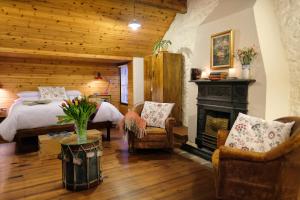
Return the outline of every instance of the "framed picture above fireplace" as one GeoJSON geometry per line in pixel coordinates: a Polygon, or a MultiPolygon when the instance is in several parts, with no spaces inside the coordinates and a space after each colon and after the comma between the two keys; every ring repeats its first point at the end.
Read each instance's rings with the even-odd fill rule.
{"type": "Polygon", "coordinates": [[[215,34],[214,33],[211,37],[211,50],[210,61],[211,69],[215,70],[234,67],[233,66],[234,57],[234,46],[233,42],[234,42],[233,34],[233,30],[230,30],[215,34]]]}

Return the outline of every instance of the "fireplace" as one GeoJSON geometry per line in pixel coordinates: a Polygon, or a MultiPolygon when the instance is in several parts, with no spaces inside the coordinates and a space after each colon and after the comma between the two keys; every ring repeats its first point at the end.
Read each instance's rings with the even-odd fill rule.
{"type": "Polygon", "coordinates": [[[216,149],[217,145],[217,133],[219,129],[223,129],[227,130],[229,127],[230,117],[230,113],[222,112],[223,111],[209,110],[204,110],[205,114],[204,116],[205,116],[203,121],[201,125],[202,127],[201,132],[202,130],[201,144],[202,146],[211,150],[212,150],[216,149]]]}
{"type": "Polygon", "coordinates": [[[212,153],[217,147],[217,131],[220,129],[225,129],[230,130],[239,112],[247,113],[248,97],[248,88],[250,83],[255,82],[255,80],[247,80],[238,79],[234,80],[223,80],[217,81],[203,80],[191,81],[198,85],[197,108],[197,134],[195,142],[199,148],[195,148],[188,145],[184,145],[183,148],[187,150],[197,154],[206,159],[210,161],[212,153]]]}

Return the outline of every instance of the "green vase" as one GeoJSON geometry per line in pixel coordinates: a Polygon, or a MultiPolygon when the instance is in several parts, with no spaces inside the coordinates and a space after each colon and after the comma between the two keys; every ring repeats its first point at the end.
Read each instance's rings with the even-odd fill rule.
{"type": "Polygon", "coordinates": [[[88,142],[87,141],[87,125],[88,121],[84,121],[82,122],[75,122],[75,131],[77,135],[77,140],[79,144],[84,143],[88,142]]]}

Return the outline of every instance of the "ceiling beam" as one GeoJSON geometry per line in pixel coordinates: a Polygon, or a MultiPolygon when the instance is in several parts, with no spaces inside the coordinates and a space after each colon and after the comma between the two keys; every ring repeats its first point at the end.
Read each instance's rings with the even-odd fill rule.
{"type": "Polygon", "coordinates": [[[92,62],[96,62],[106,64],[117,65],[126,63],[131,62],[133,58],[132,57],[120,56],[100,55],[90,54],[81,54],[77,53],[61,52],[52,51],[38,50],[32,50],[24,49],[10,48],[0,47],[0,56],[9,57],[29,58],[46,59],[53,59],[70,60],[79,61],[92,62]]]}
{"type": "Polygon", "coordinates": [[[182,13],[183,14],[187,12],[187,0],[136,0],[136,3],[142,4],[146,5],[163,9],[166,9],[174,11],[178,13],[182,13]]]}

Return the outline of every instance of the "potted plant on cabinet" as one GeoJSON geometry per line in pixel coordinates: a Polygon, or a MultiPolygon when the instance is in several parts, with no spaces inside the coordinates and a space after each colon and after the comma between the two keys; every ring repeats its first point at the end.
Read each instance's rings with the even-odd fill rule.
{"type": "Polygon", "coordinates": [[[162,51],[168,52],[166,51],[168,51],[168,47],[173,43],[169,40],[160,40],[156,42],[153,47],[153,54],[156,54],[162,51]]]}

